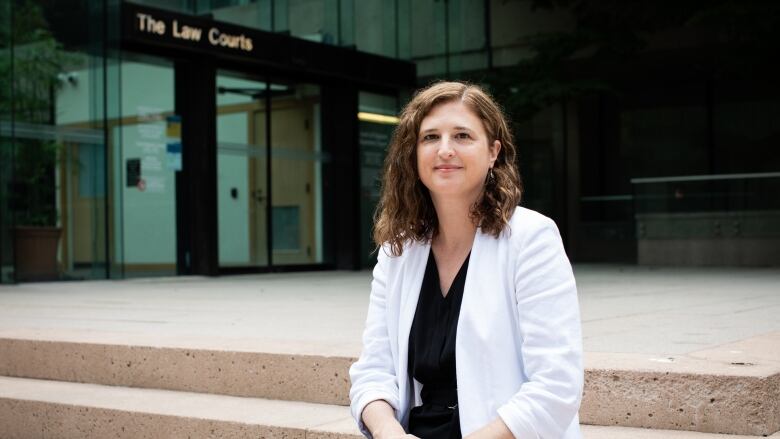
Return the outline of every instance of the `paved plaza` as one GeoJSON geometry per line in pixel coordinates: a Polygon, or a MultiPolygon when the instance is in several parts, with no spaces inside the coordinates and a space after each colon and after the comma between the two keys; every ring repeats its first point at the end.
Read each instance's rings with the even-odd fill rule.
{"type": "MultiPolygon", "coordinates": [[[[339,271],[254,275],[250,276],[153,278],[115,281],[91,281],[25,284],[0,287],[0,331],[44,331],[48,333],[99,332],[160,339],[216,339],[236,342],[251,340],[310,348],[339,355],[357,355],[369,297],[370,271],[350,272],[339,271]]],[[[658,268],[611,265],[575,265],[581,309],[585,351],[669,355],[680,355],[770,332],[780,330],[780,268],[658,268]]]]}

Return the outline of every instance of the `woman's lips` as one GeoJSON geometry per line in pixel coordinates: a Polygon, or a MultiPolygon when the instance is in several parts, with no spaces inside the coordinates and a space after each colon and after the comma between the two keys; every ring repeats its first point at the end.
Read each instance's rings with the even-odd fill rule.
{"type": "Polygon", "coordinates": [[[437,166],[433,169],[436,171],[445,172],[445,173],[449,172],[453,172],[462,169],[461,167],[452,165],[443,165],[441,166],[437,166]]]}

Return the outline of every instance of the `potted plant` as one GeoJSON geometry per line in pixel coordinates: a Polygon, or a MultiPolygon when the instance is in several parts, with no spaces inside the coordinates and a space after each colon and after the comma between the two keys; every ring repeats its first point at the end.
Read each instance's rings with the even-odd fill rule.
{"type": "Polygon", "coordinates": [[[15,280],[22,281],[54,280],[59,277],[57,254],[61,230],[57,225],[58,216],[56,202],[56,188],[54,180],[54,170],[56,166],[59,146],[55,142],[35,139],[17,140],[17,150],[11,196],[15,222],[14,237],[15,280]]]}
{"type": "Polygon", "coordinates": [[[3,77],[0,81],[11,86],[11,100],[0,108],[2,115],[13,113],[15,133],[12,145],[12,177],[5,191],[14,229],[13,235],[14,249],[15,281],[53,280],[59,277],[57,254],[61,230],[58,226],[56,168],[61,147],[52,131],[45,128],[55,125],[56,94],[60,84],[58,77],[69,58],[50,31],[40,8],[35,2],[25,1],[17,4],[14,25],[11,30],[14,47],[13,67],[0,69],[3,77]]]}

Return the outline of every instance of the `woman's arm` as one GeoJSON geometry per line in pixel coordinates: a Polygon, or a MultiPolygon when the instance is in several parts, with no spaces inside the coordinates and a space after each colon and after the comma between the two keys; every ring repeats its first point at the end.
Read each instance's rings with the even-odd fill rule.
{"type": "Polygon", "coordinates": [[[583,380],[581,322],[575,280],[556,225],[551,219],[542,216],[533,220],[524,239],[519,243],[517,264],[515,270],[515,289],[524,373],[528,380],[509,401],[498,409],[499,417],[517,439],[562,438],[578,412],[582,396],[583,380]]]}
{"type": "Polygon", "coordinates": [[[515,437],[503,421],[499,417],[479,430],[473,432],[463,439],[515,439],[515,437]]]}
{"type": "Polygon", "coordinates": [[[372,434],[375,439],[392,439],[410,437],[414,437],[410,435],[407,436],[403,428],[395,417],[393,408],[384,400],[377,400],[367,404],[363,411],[362,418],[364,424],[372,434]]]}
{"type": "Polygon", "coordinates": [[[360,430],[367,437],[372,437],[373,431],[365,421],[376,422],[385,425],[382,421],[387,411],[393,416],[393,411],[399,409],[399,390],[394,362],[391,351],[390,342],[386,321],[387,317],[387,270],[388,258],[383,247],[378,253],[378,261],[373,271],[373,277],[365,330],[363,334],[363,348],[359,359],[351,367],[349,372],[351,381],[350,398],[352,415],[357,422],[360,430]],[[382,407],[378,413],[373,409],[366,412],[366,408],[374,402],[378,402],[373,407],[382,407]]]}

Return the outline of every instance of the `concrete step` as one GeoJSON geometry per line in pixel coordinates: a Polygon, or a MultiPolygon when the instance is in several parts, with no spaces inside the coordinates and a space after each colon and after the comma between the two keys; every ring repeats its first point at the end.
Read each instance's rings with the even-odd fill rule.
{"type": "MultiPolygon", "coordinates": [[[[158,338],[116,333],[6,330],[0,332],[0,375],[150,389],[162,389],[347,406],[349,385],[347,370],[358,354],[354,348],[336,345],[295,343],[253,339],[219,339],[171,337],[158,338]]],[[[731,344],[682,356],[666,357],[631,354],[588,353],[585,357],[586,383],[580,418],[585,424],[751,435],[770,435],[780,430],[780,333],[771,333],[731,344]]]]}
{"type": "Polygon", "coordinates": [[[11,439],[36,437],[49,438],[92,438],[123,437],[127,438],[194,437],[229,438],[280,438],[337,439],[358,437],[359,433],[351,418],[347,407],[330,405],[174,391],[107,386],[92,384],[0,377],[0,438],[11,439]]]}
{"type": "Polygon", "coordinates": [[[705,432],[768,436],[780,430],[780,332],[774,332],[682,356],[649,356],[645,355],[590,353],[585,355],[586,379],[580,418],[582,422],[595,425],[610,425],[705,432]]]}
{"type": "MultiPolygon", "coordinates": [[[[143,389],[18,378],[0,377],[0,437],[7,439],[46,438],[81,439],[115,437],[122,438],[195,437],[236,438],[357,439],[361,437],[346,407],[341,406],[151,389],[143,389]]],[[[582,425],[584,439],[749,439],[754,437],[675,431],[582,425]]]]}
{"type": "Polygon", "coordinates": [[[230,339],[172,336],[161,337],[107,332],[0,330],[0,375],[132,387],[174,390],[342,405],[348,405],[349,380],[348,369],[358,355],[351,355],[341,347],[319,343],[281,342],[263,339],[230,339]]]}

